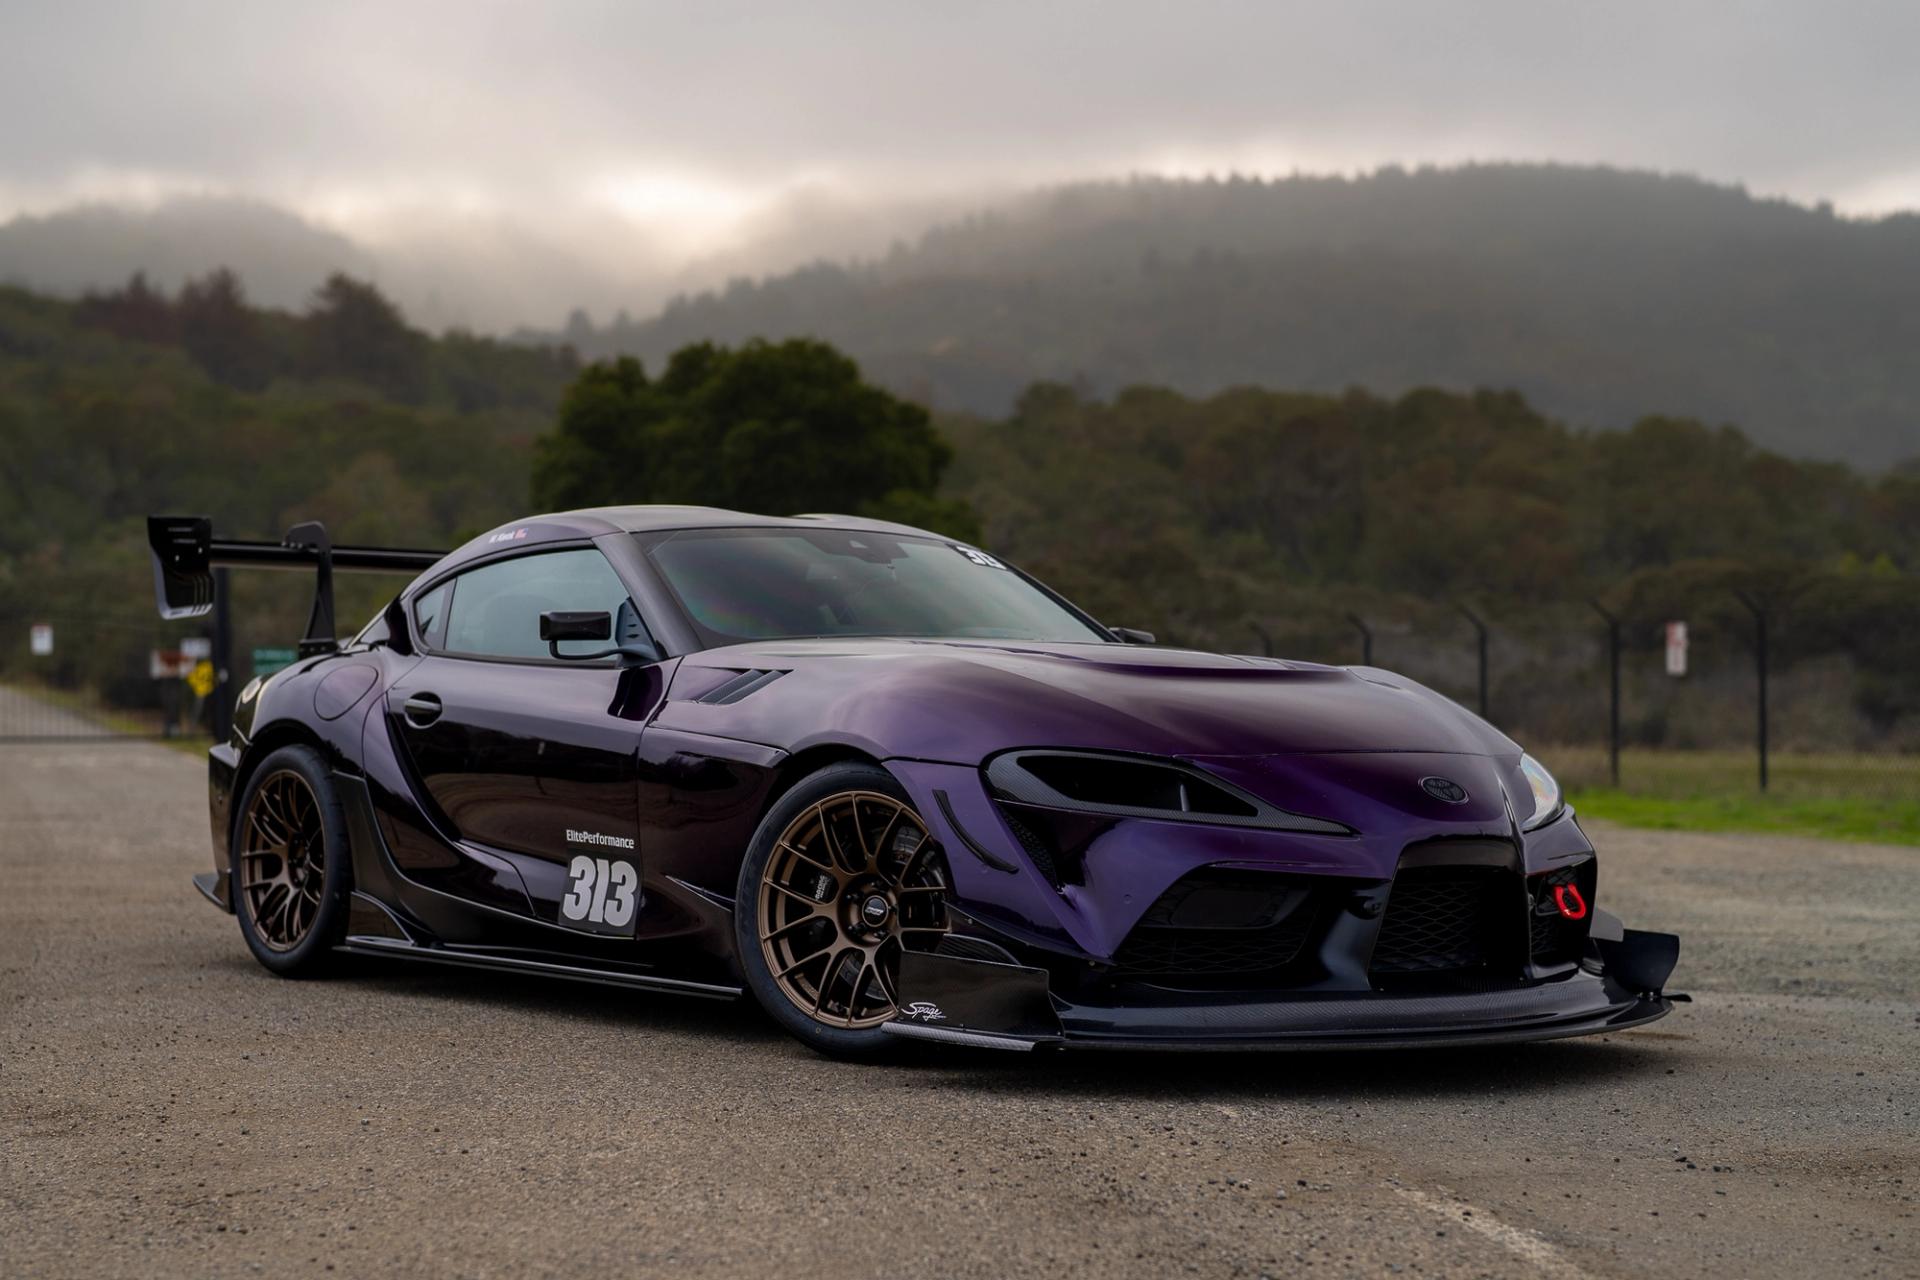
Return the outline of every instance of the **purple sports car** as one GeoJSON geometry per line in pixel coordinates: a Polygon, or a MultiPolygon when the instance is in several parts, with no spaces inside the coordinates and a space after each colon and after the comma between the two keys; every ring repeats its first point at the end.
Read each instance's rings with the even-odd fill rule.
{"type": "Polygon", "coordinates": [[[297,526],[281,544],[216,540],[206,519],[156,516],[149,523],[162,613],[183,618],[214,608],[216,568],[299,568],[319,582],[301,660],[239,693],[231,738],[210,752],[213,870],[195,881],[270,971],[302,975],[349,953],[725,998],[746,994],[809,1046],[856,1058],[919,1040],[997,1048],[1305,1048],[1530,1040],[1621,1030],[1664,1016],[1678,939],[1626,929],[1598,906],[1596,856],[1548,771],[1492,726],[1431,690],[1386,671],[1151,647],[1151,635],[1105,626],[995,555],[918,529],[840,515],[768,518],[702,508],[626,507],[543,515],[492,530],[450,554],[332,545],[320,525],[297,526]],[[331,582],[335,570],[419,574],[351,640],[335,639],[331,582]]]}

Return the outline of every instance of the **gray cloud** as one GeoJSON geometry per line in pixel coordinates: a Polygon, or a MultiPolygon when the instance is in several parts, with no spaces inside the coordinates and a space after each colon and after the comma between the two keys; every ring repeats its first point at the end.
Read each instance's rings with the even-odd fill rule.
{"type": "Polygon", "coordinates": [[[1861,212],[1920,205],[1920,81],[1910,62],[1920,43],[1920,7],[1905,3],[1392,3],[872,3],[332,3],[4,4],[0,44],[0,216],[89,198],[124,199],[197,191],[256,196],[392,247],[471,232],[491,243],[607,244],[636,278],[740,253],[756,237],[780,241],[785,208],[855,207],[876,233],[992,189],[1127,172],[1342,170],[1477,158],[1553,159],[1678,170],[1861,212]]]}

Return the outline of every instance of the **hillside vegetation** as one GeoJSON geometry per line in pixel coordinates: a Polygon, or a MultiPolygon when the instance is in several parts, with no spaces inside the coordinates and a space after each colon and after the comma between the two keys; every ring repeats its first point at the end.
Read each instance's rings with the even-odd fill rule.
{"type": "MultiPolygon", "coordinates": [[[[575,369],[571,355],[456,334],[436,339],[407,327],[399,313],[371,287],[340,276],[328,281],[301,315],[251,308],[233,277],[216,273],[170,297],[136,282],[74,304],[0,288],[0,614],[9,626],[0,665],[24,663],[26,621],[55,621],[68,636],[93,635],[91,643],[63,643],[41,672],[60,680],[143,688],[147,645],[168,632],[154,620],[143,517],[156,511],[207,514],[229,536],[275,538],[294,521],[323,518],[338,541],[437,546],[525,510],[528,454],[575,369]]],[[[310,584],[273,574],[243,576],[245,641],[282,644],[299,633],[310,584]]],[[[347,576],[340,582],[344,620],[361,616],[396,582],[347,576]]]]}
{"type": "Polygon", "coordinates": [[[638,354],[653,364],[688,342],[813,335],[843,348],[881,383],[946,409],[1001,416],[1035,380],[1065,381],[1097,396],[1147,384],[1204,396],[1241,384],[1337,393],[1355,385],[1386,395],[1424,386],[1515,389],[1545,412],[1577,424],[1621,428],[1656,412],[1736,425],[1768,449],[1880,467],[1920,451],[1920,216],[1860,221],[1687,178],[1560,166],[1492,165],[1334,177],[1097,183],[1064,187],[926,234],[918,243],[861,265],[821,265],[676,301],[656,318],[567,333],[586,355],[638,354]]]}
{"type": "MultiPolygon", "coordinates": [[[[1618,432],[1571,428],[1510,391],[1329,394],[1242,388],[1202,397],[1145,385],[1105,398],[1056,382],[1025,387],[1007,416],[935,415],[872,390],[842,355],[815,342],[684,349],[670,362],[577,368],[571,352],[418,332],[371,286],[335,276],[300,314],[249,308],[236,280],[216,274],[168,296],[139,283],[72,304],[0,289],[0,616],[9,628],[0,668],[24,663],[25,622],[53,618],[98,642],[62,646],[43,676],[138,692],[153,621],[142,517],[158,511],[208,513],[229,536],[274,537],[296,520],[325,519],[339,541],[444,546],[544,503],[704,499],[778,512],[861,509],[888,512],[986,543],[1117,624],[1151,628],[1169,642],[1348,662],[1360,657],[1351,613],[1381,630],[1377,659],[1466,697],[1473,686],[1463,604],[1497,627],[1496,718],[1549,735],[1594,730],[1596,597],[1625,621],[1636,652],[1652,652],[1665,619],[1689,619],[1698,640],[1700,741],[1734,741],[1751,724],[1743,590],[1777,610],[1776,660],[1805,666],[1810,739],[1859,745],[1920,740],[1920,681],[1910,650],[1920,619],[1920,468],[1872,474],[1761,449],[1737,430],[1677,417],[1647,417],[1618,432]]],[[[299,632],[308,585],[296,575],[241,575],[243,643],[283,643],[299,632]]],[[[1629,726],[1636,740],[1670,744],[1684,736],[1665,693],[1629,726]]],[[[342,626],[371,610],[395,581],[343,578],[342,626]]]]}

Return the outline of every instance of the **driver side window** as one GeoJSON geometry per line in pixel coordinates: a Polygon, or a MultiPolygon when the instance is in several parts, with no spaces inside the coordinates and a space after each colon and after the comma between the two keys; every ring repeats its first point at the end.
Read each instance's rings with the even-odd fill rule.
{"type": "MultiPolygon", "coordinates": [[[[589,548],[528,555],[484,565],[456,577],[440,648],[449,654],[518,659],[551,659],[547,643],[539,638],[539,615],[551,611],[602,611],[614,616],[628,600],[627,591],[600,551],[589,548]]],[[[595,653],[608,647],[605,641],[562,641],[561,653],[595,653]]]]}

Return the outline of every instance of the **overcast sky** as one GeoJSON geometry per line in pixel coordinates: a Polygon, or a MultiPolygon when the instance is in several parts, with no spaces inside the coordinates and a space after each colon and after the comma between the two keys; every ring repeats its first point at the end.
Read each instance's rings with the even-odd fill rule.
{"type": "Polygon", "coordinates": [[[498,218],[551,231],[611,218],[644,229],[672,254],[710,254],[799,191],[854,202],[935,200],[1063,179],[1136,173],[1354,171],[1389,162],[1549,159],[1678,170],[1861,213],[1920,207],[1920,3],[1573,3],[1088,3],[1082,2],[700,3],[233,3],[99,4],[73,0],[0,0],[0,217],[90,198],[150,199],[181,191],[254,194],[373,238],[426,214],[498,218]]]}

